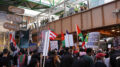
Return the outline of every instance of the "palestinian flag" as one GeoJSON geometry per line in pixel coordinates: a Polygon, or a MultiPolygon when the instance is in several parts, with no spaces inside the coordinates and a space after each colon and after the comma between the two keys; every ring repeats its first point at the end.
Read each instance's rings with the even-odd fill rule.
{"type": "Polygon", "coordinates": [[[11,32],[9,33],[10,43],[10,49],[14,52],[15,51],[19,51],[20,50],[16,43],[15,38],[15,32],[11,32]]]}
{"type": "Polygon", "coordinates": [[[83,43],[84,40],[83,35],[77,24],[76,25],[76,31],[78,36],[79,36],[83,43]]]}
{"type": "Polygon", "coordinates": [[[85,38],[84,42],[82,42],[82,48],[86,49],[86,45],[85,47],[86,42],[88,42],[88,38],[89,34],[87,34],[85,38]]]}
{"type": "Polygon", "coordinates": [[[63,32],[62,31],[61,35],[62,47],[65,47],[65,40],[63,32]]]}

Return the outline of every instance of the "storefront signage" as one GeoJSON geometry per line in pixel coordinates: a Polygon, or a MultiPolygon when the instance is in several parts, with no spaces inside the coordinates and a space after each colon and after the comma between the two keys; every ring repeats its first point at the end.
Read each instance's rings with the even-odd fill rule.
{"type": "Polygon", "coordinates": [[[7,14],[7,20],[9,20],[15,22],[20,23],[24,20],[23,19],[22,17],[17,15],[7,14]]]}
{"type": "Polygon", "coordinates": [[[19,8],[14,6],[9,6],[8,9],[9,11],[17,14],[24,14],[24,9],[19,8]]]}
{"type": "Polygon", "coordinates": [[[10,30],[15,30],[15,31],[19,30],[19,26],[15,24],[12,24],[7,22],[5,23],[4,23],[3,27],[10,30]]]}

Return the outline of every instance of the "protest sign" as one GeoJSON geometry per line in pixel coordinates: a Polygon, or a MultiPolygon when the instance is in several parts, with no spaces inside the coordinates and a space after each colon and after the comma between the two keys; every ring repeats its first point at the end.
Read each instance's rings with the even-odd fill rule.
{"type": "Polygon", "coordinates": [[[50,41],[50,44],[51,50],[57,49],[58,51],[58,41],[50,41]]]}
{"type": "Polygon", "coordinates": [[[71,34],[66,34],[65,37],[65,46],[67,47],[74,46],[73,37],[73,35],[71,34]]]}
{"type": "Polygon", "coordinates": [[[43,30],[43,31],[38,33],[38,38],[39,44],[40,44],[38,48],[38,52],[43,52],[44,45],[45,41],[45,34],[47,31],[48,30],[43,30]]]}
{"type": "Polygon", "coordinates": [[[92,48],[96,48],[98,46],[100,38],[100,33],[98,32],[91,32],[90,34],[89,32],[88,41],[86,44],[87,48],[92,47],[92,48]]]}
{"type": "Polygon", "coordinates": [[[48,56],[48,51],[50,38],[49,39],[50,33],[50,31],[47,31],[45,34],[45,41],[43,51],[43,56],[48,56]]]}

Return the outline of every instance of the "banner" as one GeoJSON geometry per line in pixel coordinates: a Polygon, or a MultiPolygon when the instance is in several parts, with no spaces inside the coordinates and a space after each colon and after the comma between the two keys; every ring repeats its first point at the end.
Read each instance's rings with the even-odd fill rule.
{"type": "Polygon", "coordinates": [[[73,35],[71,34],[66,34],[65,37],[65,47],[67,47],[74,46],[73,37],[73,35]]]}
{"type": "Polygon", "coordinates": [[[65,34],[65,47],[70,47],[69,37],[68,33],[66,36],[65,34]]]}
{"type": "Polygon", "coordinates": [[[45,34],[45,39],[43,51],[43,56],[48,56],[48,51],[50,38],[49,39],[50,35],[50,31],[47,31],[45,34]]]}
{"type": "Polygon", "coordinates": [[[40,46],[39,44],[38,52],[43,52],[44,45],[45,41],[45,33],[48,31],[46,30],[39,32],[38,35],[38,39],[40,46]]]}
{"type": "Polygon", "coordinates": [[[29,46],[30,51],[33,51],[37,49],[37,44],[35,43],[30,43],[29,46]]]}
{"type": "Polygon", "coordinates": [[[25,31],[20,31],[20,48],[28,48],[29,46],[29,30],[25,31]]]}
{"type": "Polygon", "coordinates": [[[57,49],[58,51],[58,41],[50,41],[50,44],[51,50],[57,49]]]}
{"type": "Polygon", "coordinates": [[[72,33],[71,35],[70,33],[69,36],[70,46],[74,46],[73,37],[72,33]]]}
{"type": "Polygon", "coordinates": [[[89,34],[88,39],[88,43],[86,43],[86,47],[93,47],[93,48],[97,46],[99,43],[100,37],[100,33],[98,32],[92,32],[90,33],[89,34]]]}

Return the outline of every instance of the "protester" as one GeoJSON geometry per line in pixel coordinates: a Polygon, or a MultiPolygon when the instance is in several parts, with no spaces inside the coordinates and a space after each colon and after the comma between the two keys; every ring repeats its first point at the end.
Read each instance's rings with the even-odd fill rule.
{"type": "Polygon", "coordinates": [[[89,62],[90,66],[90,67],[94,67],[94,63],[92,57],[91,57],[94,53],[93,49],[92,48],[88,48],[86,51],[87,55],[84,55],[83,58],[89,62]]]}
{"type": "Polygon", "coordinates": [[[0,62],[0,67],[11,67],[12,56],[10,55],[8,49],[4,49],[2,55],[1,53],[0,62]]]}
{"type": "Polygon", "coordinates": [[[24,49],[20,49],[20,56],[19,54],[17,61],[18,59],[18,63],[17,66],[22,67],[27,67],[27,57],[26,53],[24,49]]]}
{"type": "Polygon", "coordinates": [[[40,59],[40,53],[36,52],[38,51],[37,49],[32,51],[31,50],[29,54],[27,50],[26,52],[26,49],[20,49],[20,51],[14,54],[15,50],[14,52],[9,52],[9,50],[8,49],[4,49],[2,53],[0,53],[0,67],[42,67],[44,65],[46,67],[120,67],[120,49],[114,49],[110,51],[112,52],[106,51],[104,52],[101,50],[102,49],[94,51],[96,52],[95,54],[92,48],[82,49],[84,48],[76,49],[71,47],[69,48],[62,48],[61,50],[55,49],[56,50],[51,50],[49,51],[48,56],[45,57],[45,62],[44,64],[44,59],[43,55],[40,59]],[[94,58],[95,60],[93,63],[94,58]],[[94,56],[96,57],[91,57],[94,56]],[[110,58],[109,56],[110,54],[110,58]]]}
{"type": "Polygon", "coordinates": [[[110,63],[111,67],[117,67],[119,64],[117,62],[119,59],[116,58],[120,56],[120,50],[112,49],[110,53],[110,63]]]}
{"type": "Polygon", "coordinates": [[[38,53],[37,54],[37,50],[33,50],[35,51],[31,51],[29,56],[28,57],[28,67],[39,67],[40,63],[40,57],[38,53]]]}
{"type": "Polygon", "coordinates": [[[96,56],[95,67],[107,67],[104,62],[104,58],[106,54],[102,53],[98,53],[96,56]]]}
{"type": "Polygon", "coordinates": [[[85,58],[86,54],[87,53],[83,50],[85,49],[80,49],[80,54],[79,54],[77,59],[74,59],[74,61],[72,67],[90,67],[90,62],[85,58]]]}
{"type": "Polygon", "coordinates": [[[61,60],[61,67],[72,67],[73,60],[72,53],[69,48],[66,48],[65,52],[66,51],[62,59],[61,60]]]}
{"type": "Polygon", "coordinates": [[[105,56],[105,58],[104,62],[107,67],[110,67],[110,59],[108,51],[105,56]]]}

